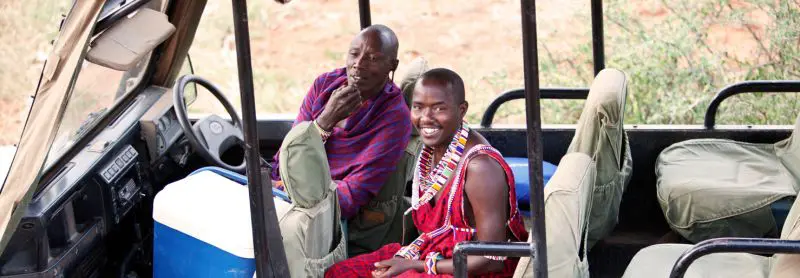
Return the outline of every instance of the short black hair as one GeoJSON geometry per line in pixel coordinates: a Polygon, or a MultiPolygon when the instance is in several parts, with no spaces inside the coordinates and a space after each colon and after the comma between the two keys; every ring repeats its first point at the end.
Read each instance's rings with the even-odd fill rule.
{"type": "Polygon", "coordinates": [[[449,69],[445,68],[435,68],[425,72],[420,76],[419,81],[420,82],[427,79],[431,79],[439,81],[444,83],[450,85],[452,90],[453,98],[457,104],[462,104],[465,100],[465,88],[463,80],[457,73],[449,69]]]}

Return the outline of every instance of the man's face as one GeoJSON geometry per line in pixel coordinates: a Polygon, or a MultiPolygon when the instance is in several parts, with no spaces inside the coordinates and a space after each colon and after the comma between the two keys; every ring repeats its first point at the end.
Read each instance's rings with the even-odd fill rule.
{"type": "Polygon", "coordinates": [[[357,36],[352,42],[348,51],[346,64],[346,68],[348,79],[348,83],[355,86],[361,92],[369,92],[380,89],[384,85],[390,71],[393,70],[392,63],[393,58],[388,56],[381,51],[383,47],[378,32],[365,32],[357,36]]]}
{"type": "Polygon", "coordinates": [[[421,140],[425,145],[433,147],[446,147],[450,142],[462,123],[465,114],[467,110],[467,102],[456,103],[451,86],[445,82],[433,79],[422,79],[415,86],[412,98],[412,109],[411,113],[413,125],[419,130],[421,140]]]}

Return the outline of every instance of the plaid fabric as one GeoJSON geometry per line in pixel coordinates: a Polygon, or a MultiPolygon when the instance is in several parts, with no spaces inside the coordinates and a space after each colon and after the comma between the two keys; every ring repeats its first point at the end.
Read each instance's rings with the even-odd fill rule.
{"type": "MultiPolygon", "coordinates": [[[[411,130],[410,113],[399,88],[392,82],[387,82],[382,93],[367,101],[351,116],[347,120],[344,128],[335,127],[325,145],[332,177],[338,185],[337,191],[343,218],[350,218],[356,215],[360,207],[366,204],[376,196],[389,176],[395,169],[403,154],[410,137],[411,130]]],[[[315,81],[304,100],[294,124],[315,119],[320,115],[334,90],[347,85],[347,77],[344,67],[321,75],[315,81]]],[[[273,180],[280,180],[278,169],[278,155],[276,155],[272,175],[273,180]]]]}
{"type": "MultiPolygon", "coordinates": [[[[375,269],[374,264],[377,262],[393,258],[394,254],[401,248],[401,244],[393,243],[379,249],[374,252],[361,255],[345,260],[335,264],[326,270],[324,277],[329,278],[344,277],[351,278],[372,278],[371,272],[375,269]]],[[[417,272],[413,270],[409,270],[398,276],[404,278],[427,277],[454,277],[450,274],[431,275],[424,273],[417,272]]],[[[502,277],[511,277],[510,273],[504,272],[502,273],[494,273],[479,276],[483,278],[502,277]]],[[[505,261],[506,269],[513,270],[516,266],[518,259],[509,259],[505,261]]]]}
{"type": "Polygon", "coordinates": [[[325,271],[325,278],[336,277],[357,277],[372,278],[371,272],[375,269],[374,263],[385,260],[391,259],[396,251],[400,249],[401,245],[396,243],[392,243],[381,248],[373,252],[353,257],[335,264],[325,271]]]}

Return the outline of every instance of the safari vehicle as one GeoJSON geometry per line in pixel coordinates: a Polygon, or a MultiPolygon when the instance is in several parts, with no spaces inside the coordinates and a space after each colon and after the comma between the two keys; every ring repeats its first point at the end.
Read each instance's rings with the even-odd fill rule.
{"type": "MultiPolygon", "coordinates": [[[[255,114],[245,0],[233,1],[243,120],[210,81],[194,76],[179,77],[206,1],[172,0],[110,0],[106,1],[75,1],[60,30],[60,35],[45,66],[12,167],[0,193],[1,236],[0,277],[127,277],[150,276],[158,271],[155,242],[154,200],[164,187],[208,166],[220,166],[247,175],[243,182],[248,185],[251,230],[238,230],[252,237],[250,269],[225,275],[251,277],[253,272],[262,277],[286,276],[289,259],[283,249],[273,198],[266,189],[262,160],[277,152],[293,120],[258,119],[255,114]],[[108,95],[117,97],[110,108],[96,114],[67,132],[66,143],[54,144],[76,86],[89,70],[80,66],[85,62],[125,72],[119,87],[108,90],[108,95]],[[215,115],[202,119],[189,119],[185,107],[194,97],[183,92],[194,82],[209,89],[225,106],[233,123],[215,115]],[[225,152],[227,148],[236,149],[237,140],[244,142],[242,149],[225,152]],[[50,145],[64,146],[54,152],[50,145]],[[198,144],[199,135],[207,142],[198,144]]],[[[634,255],[657,242],[670,229],[656,198],[656,165],[659,154],[672,144],[696,138],[722,138],[751,143],[773,143],[791,136],[793,129],[786,127],[715,126],[714,120],[718,104],[734,94],[753,92],[800,92],[800,81],[753,81],[734,84],[721,90],[708,109],[705,126],[624,126],[625,131],[618,158],[632,156],[632,173],[618,209],[620,216],[611,215],[612,231],[590,248],[585,244],[591,194],[583,193],[572,210],[563,212],[580,220],[565,228],[580,230],[580,236],[568,242],[578,263],[588,263],[592,277],[619,277],[624,273],[634,255]]],[[[530,266],[535,277],[548,277],[548,262],[558,254],[548,244],[549,237],[561,231],[546,222],[553,217],[548,207],[541,169],[543,161],[560,161],[568,152],[577,127],[549,127],[540,125],[539,99],[584,99],[593,94],[589,88],[539,89],[534,1],[522,0],[525,88],[506,92],[491,104],[477,130],[506,156],[527,158],[527,173],[515,178],[530,181],[531,243],[462,243],[456,250],[457,274],[462,276],[466,255],[501,255],[531,257],[530,265],[520,263],[520,270],[530,266]],[[492,128],[492,118],[501,103],[524,97],[527,103],[527,128],[492,128]]],[[[715,252],[745,252],[759,254],[800,253],[797,236],[780,239],[721,239],[704,242],[688,250],[671,271],[672,277],[681,277],[695,258],[715,252]]],[[[604,67],[602,7],[600,0],[592,0],[593,51],[595,72],[599,77],[604,67]]],[[[361,27],[371,25],[368,0],[359,0],[361,27]]],[[[771,204],[775,215],[788,214],[792,196],[771,204]]],[[[623,112],[627,80],[618,72],[612,80],[621,81],[616,88],[623,112]]],[[[583,180],[578,186],[582,192],[592,192],[592,185],[583,180]]],[[[669,269],[675,260],[662,259],[669,269]]],[[[568,168],[561,163],[555,175],[568,168]]]]}

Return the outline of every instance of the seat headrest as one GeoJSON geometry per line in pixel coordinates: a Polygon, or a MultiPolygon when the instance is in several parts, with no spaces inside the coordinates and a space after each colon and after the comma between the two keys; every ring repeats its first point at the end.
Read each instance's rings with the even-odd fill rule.
{"type": "Polygon", "coordinates": [[[795,122],[794,129],[790,137],[778,142],[775,144],[776,152],[783,165],[790,173],[795,180],[795,190],[800,190],[800,117],[798,117],[795,122]]]}
{"type": "Polygon", "coordinates": [[[331,181],[330,167],[327,158],[319,131],[308,122],[301,122],[291,129],[286,136],[279,150],[279,171],[287,192],[293,203],[302,208],[311,208],[327,198],[329,194],[335,194],[336,184],[331,181]],[[316,173],[314,174],[290,174],[287,169],[304,169],[306,173],[316,173]]]}
{"type": "MultiPolygon", "coordinates": [[[[413,92],[416,82],[423,73],[429,69],[427,60],[422,57],[417,57],[409,63],[408,69],[405,74],[400,80],[400,87],[402,91],[406,104],[410,109],[412,100],[413,92]]],[[[419,134],[416,128],[412,128],[412,137],[419,134]]]]}
{"type": "Polygon", "coordinates": [[[416,82],[423,73],[428,70],[428,62],[422,57],[417,57],[409,63],[408,68],[404,76],[400,79],[400,83],[399,85],[403,93],[406,103],[410,108],[411,104],[411,100],[416,82]]]}
{"type": "Polygon", "coordinates": [[[586,100],[585,107],[597,106],[601,106],[607,109],[613,109],[623,112],[625,100],[627,93],[627,82],[625,74],[619,70],[610,68],[606,68],[599,72],[591,85],[589,94],[586,100]]]}
{"type": "Polygon", "coordinates": [[[617,162],[622,162],[624,136],[616,133],[624,132],[623,122],[624,110],[627,92],[627,80],[624,72],[614,69],[604,69],[597,74],[591,86],[576,128],[576,132],[570,145],[568,152],[578,151],[594,157],[600,147],[599,142],[605,138],[596,138],[602,128],[612,133],[609,138],[616,141],[608,142],[618,156],[617,162]]]}

